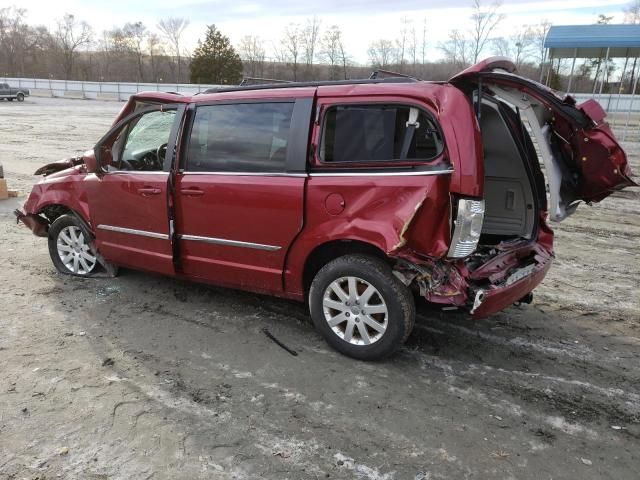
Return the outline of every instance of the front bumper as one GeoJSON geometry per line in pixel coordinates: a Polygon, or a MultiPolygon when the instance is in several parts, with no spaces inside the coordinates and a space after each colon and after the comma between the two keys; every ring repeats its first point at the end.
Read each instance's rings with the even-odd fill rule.
{"type": "Polygon", "coordinates": [[[16,217],[18,223],[22,222],[26,226],[32,231],[34,235],[41,237],[47,237],[49,224],[44,218],[38,215],[25,213],[22,209],[17,209],[13,212],[16,217]]]}

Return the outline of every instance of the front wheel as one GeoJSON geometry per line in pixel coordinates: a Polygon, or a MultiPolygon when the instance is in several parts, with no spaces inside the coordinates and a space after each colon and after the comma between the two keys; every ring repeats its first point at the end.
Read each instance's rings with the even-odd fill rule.
{"type": "Polygon", "coordinates": [[[314,324],[330,345],[340,352],[351,357],[364,360],[371,360],[384,357],[396,351],[406,340],[411,332],[415,319],[415,303],[409,289],[394,276],[390,267],[383,261],[374,257],[361,255],[347,255],[333,260],[322,268],[313,280],[309,294],[309,301],[311,316],[314,324]]]}
{"type": "Polygon", "coordinates": [[[53,222],[49,230],[49,252],[54,265],[58,271],[62,273],[80,276],[89,276],[96,268],[97,262],[97,258],[92,252],[89,244],[90,240],[85,235],[78,220],[74,216],[66,214],[59,217],[53,222]]]}

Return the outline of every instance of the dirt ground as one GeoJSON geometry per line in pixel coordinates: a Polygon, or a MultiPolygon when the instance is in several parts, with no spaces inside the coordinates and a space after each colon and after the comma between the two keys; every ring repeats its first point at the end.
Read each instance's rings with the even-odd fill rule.
{"type": "MultiPolygon", "coordinates": [[[[444,313],[420,304],[416,329],[398,356],[383,362],[365,363],[348,359],[329,349],[312,327],[304,305],[236,291],[214,288],[126,270],[114,279],[75,279],[55,273],[44,241],[17,224],[10,212],[25,198],[0,203],[0,479],[372,479],[639,479],[640,472],[640,191],[632,188],[591,207],[585,206],[556,229],[557,258],[549,276],[534,293],[534,304],[511,308],[485,321],[473,322],[460,313],[444,313]],[[264,326],[300,355],[292,356],[264,335],[264,326]]],[[[40,165],[86,150],[105,132],[122,103],[30,98],[24,104],[0,102],[0,159],[11,187],[26,190],[37,179],[30,174],[40,165]]],[[[639,144],[626,144],[636,172],[640,172],[639,144]]]]}

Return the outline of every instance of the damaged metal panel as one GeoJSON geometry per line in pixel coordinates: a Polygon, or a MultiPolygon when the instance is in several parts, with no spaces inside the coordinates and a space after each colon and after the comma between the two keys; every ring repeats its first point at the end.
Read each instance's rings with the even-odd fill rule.
{"type": "Polygon", "coordinates": [[[68,209],[76,212],[86,221],[90,220],[89,210],[87,202],[87,195],[83,183],[87,175],[82,170],[82,166],[77,166],[72,168],[50,174],[42,181],[33,187],[30,195],[24,205],[23,208],[25,214],[39,214],[47,207],[54,205],[61,205],[68,209]]]}
{"type": "Polygon", "coordinates": [[[84,163],[83,157],[74,157],[50,163],[43,166],[37,169],[34,173],[34,175],[42,175],[47,176],[54,173],[71,168],[84,163]]]}
{"type": "Polygon", "coordinates": [[[34,235],[41,237],[47,237],[49,222],[41,216],[33,214],[27,214],[17,208],[14,212],[18,223],[22,222],[26,226],[32,231],[34,235]]]}
{"type": "Polygon", "coordinates": [[[467,293],[468,285],[463,275],[464,267],[460,270],[461,265],[457,263],[439,260],[431,260],[413,257],[411,261],[404,259],[397,260],[393,272],[405,285],[410,286],[415,284],[418,288],[421,296],[433,303],[463,306],[467,301],[468,297],[467,293]]]}

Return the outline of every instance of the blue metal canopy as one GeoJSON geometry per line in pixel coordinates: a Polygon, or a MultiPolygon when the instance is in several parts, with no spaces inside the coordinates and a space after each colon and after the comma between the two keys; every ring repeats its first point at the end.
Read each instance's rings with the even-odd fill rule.
{"type": "Polygon", "coordinates": [[[601,24],[593,25],[573,25],[551,26],[545,39],[543,47],[553,49],[576,48],[627,48],[640,47],[640,25],[624,24],[617,25],[601,24]]]}

